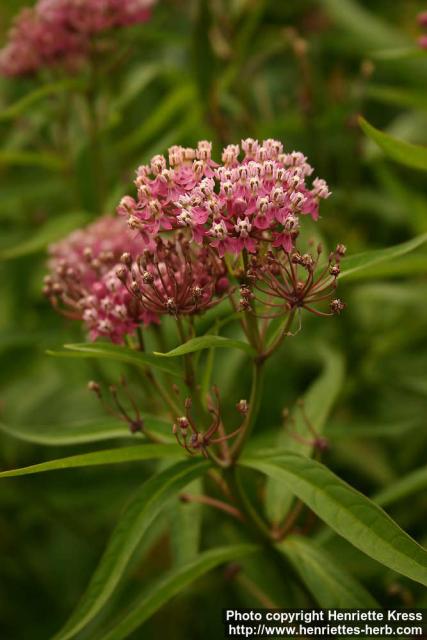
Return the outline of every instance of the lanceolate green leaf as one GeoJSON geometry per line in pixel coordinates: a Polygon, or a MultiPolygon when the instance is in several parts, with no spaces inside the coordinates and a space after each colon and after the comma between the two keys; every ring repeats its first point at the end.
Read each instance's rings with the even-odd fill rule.
{"type": "Polygon", "coordinates": [[[391,485],[374,496],[373,500],[378,504],[382,506],[387,506],[397,501],[408,497],[415,493],[425,490],[427,487],[427,467],[422,467],[414,471],[391,485]]]}
{"type": "Polygon", "coordinates": [[[145,144],[157,134],[161,132],[168,123],[191,106],[191,104],[194,99],[194,87],[188,83],[179,83],[175,90],[167,93],[165,98],[151,114],[148,118],[145,118],[140,126],[132,129],[132,132],[119,143],[118,147],[120,152],[127,153],[143,148],[145,144]]]}
{"type": "Polygon", "coordinates": [[[175,357],[211,348],[233,348],[241,350],[249,354],[254,355],[255,351],[250,345],[245,342],[220,336],[210,334],[194,338],[188,341],[176,348],[166,353],[161,353],[155,352],[155,356],[161,356],[165,358],[175,357]]]}
{"type": "MultiPolygon", "coordinates": [[[[294,451],[306,455],[310,455],[313,448],[311,443],[315,437],[306,423],[306,417],[317,435],[321,437],[327,419],[342,387],[344,379],[344,361],[341,354],[330,349],[323,348],[320,353],[322,360],[323,368],[320,374],[308,389],[303,398],[303,407],[296,407],[292,414],[292,425],[289,420],[286,428],[282,428],[276,445],[282,450],[294,451]],[[297,438],[301,438],[307,442],[303,442],[297,438]]],[[[267,483],[267,512],[272,521],[278,523],[285,515],[291,504],[292,498],[292,493],[284,484],[268,478],[267,483]]]]}
{"type": "Polygon", "coordinates": [[[209,462],[197,460],[189,460],[175,465],[148,480],[139,490],[122,515],[96,570],[80,603],[62,630],[55,636],[55,640],[65,640],[73,637],[93,619],[112,595],[132,556],[144,534],[169,499],[178,493],[183,487],[206,471],[209,466],[209,462]]]}
{"type": "MultiPolygon", "coordinates": [[[[195,502],[182,503],[177,501],[168,508],[168,515],[170,530],[170,545],[174,568],[188,563],[198,555],[200,547],[203,505],[199,503],[195,502]]],[[[186,488],[186,492],[192,495],[201,495],[203,488],[201,479],[196,479],[186,488]]]]}
{"type": "Polygon", "coordinates": [[[258,549],[255,545],[241,544],[209,550],[199,555],[196,559],[182,567],[172,570],[150,588],[123,619],[109,631],[102,635],[102,640],[121,640],[127,637],[165,604],[198,578],[221,564],[234,561],[253,553],[258,549]]]}
{"type": "Polygon", "coordinates": [[[56,172],[61,172],[66,168],[66,164],[63,158],[53,153],[47,152],[35,152],[22,150],[6,149],[0,152],[0,167],[4,166],[33,167],[37,167],[56,172]]]}
{"type": "Polygon", "coordinates": [[[407,44],[408,42],[402,33],[381,19],[376,12],[370,12],[359,4],[356,0],[320,0],[320,3],[337,23],[352,33],[359,42],[365,52],[367,47],[371,49],[394,47],[407,44]]]}
{"type": "Polygon", "coordinates": [[[359,122],[361,127],[367,136],[371,138],[384,152],[388,157],[401,164],[413,168],[427,171],[427,147],[416,145],[396,138],[377,129],[367,122],[364,118],[360,117],[359,122]]]}
{"type": "Polygon", "coordinates": [[[383,249],[375,250],[353,255],[343,259],[341,263],[341,273],[339,279],[358,277],[360,272],[366,269],[371,269],[379,264],[393,261],[397,258],[414,250],[427,242],[427,232],[414,238],[404,243],[383,249]]]}
{"type": "Polygon", "coordinates": [[[74,423],[67,425],[24,425],[8,425],[0,422],[0,430],[8,435],[24,441],[44,445],[53,445],[51,446],[81,444],[111,439],[131,437],[130,430],[122,423],[117,420],[105,419],[80,423],[74,423]]]}
{"type": "MultiPolygon", "coordinates": [[[[37,444],[55,446],[74,445],[120,438],[136,438],[124,423],[110,418],[100,420],[64,425],[24,425],[8,425],[0,422],[0,431],[20,440],[37,444]]],[[[170,422],[158,417],[147,414],[142,414],[147,429],[154,432],[159,432],[163,435],[166,427],[170,422]]]]}
{"type": "Polygon", "coordinates": [[[181,376],[179,366],[175,363],[169,362],[155,354],[141,352],[122,346],[104,342],[98,342],[96,343],[68,344],[63,346],[68,351],[49,351],[48,353],[53,356],[83,358],[96,358],[107,359],[135,365],[139,367],[152,367],[164,372],[177,376],[181,376]]]}
{"type": "Polygon", "coordinates": [[[427,552],[408,535],[377,505],[339,478],[323,465],[309,458],[293,453],[286,453],[282,455],[260,459],[244,459],[242,463],[282,482],[299,498],[305,503],[325,522],[340,535],[369,556],[391,569],[427,586],[427,552]]]}
{"type": "Polygon", "coordinates": [[[58,94],[62,94],[68,90],[84,89],[84,85],[81,79],[69,78],[59,82],[47,84],[29,93],[2,111],[0,113],[0,122],[13,119],[20,116],[36,103],[48,96],[58,94]]]}
{"type": "Polygon", "coordinates": [[[77,455],[51,461],[13,470],[0,472],[0,478],[4,478],[35,474],[49,471],[110,464],[118,464],[128,462],[133,462],[158,458],[181,459],[183,456],[182,452],[177,445],[157,444],[145,444],[125,447],[77,455]]]}
{"type": "Polygon", "coordinates": [[[336,565],[334,559],[309,539],[298,536],[290,536],[278,545],[279,550],[284,554],[315,599],[321,607],[330,608],[360,608],[379,607],[377,602],[365,589],[361,584],[340,567],[336,565]]]}
{"type": "Polygon", "coordinates": [[[88,220],[88,214],[82,213],[71,213],[66,215],[49,220],[40,228],[33,232],[30,238],[13,247],[4,250],[0,252],[0,260],[6,260],[32,254],[42,250],[49,244],[63,237],[73,230],[85,224],[88,220]]]}
{"type": "Polygon", "coordinates": [[[394,86],[373,85],[373,84],[368,86],[364,89],[368,97],[381,103],[396,105],[400,107],[420,109],[424,111],[427,110],[427,99],[426,92],[422,89],[410,88],[406,87],[402,89],[394,86]]]}

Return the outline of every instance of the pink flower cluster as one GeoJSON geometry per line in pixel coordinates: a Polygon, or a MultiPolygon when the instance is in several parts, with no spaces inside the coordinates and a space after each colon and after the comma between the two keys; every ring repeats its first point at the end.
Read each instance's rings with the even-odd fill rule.
{"type": "Polygon", "coordinates": [[[153,157],[149,165],[139,167],[135,183],[137,187],[137,200],[127,195],[120,202],[117,213],[127,216],[130,228],[139,230],[146,247],[151,248],[159,231],[168,231],[179,228],[188,228],[192,241],[214,248],[221,258],[226,253],[238,254],[244,249],[254,254],[263,246],[283,249],[289,253],[299,232],[301,215],[310,215],[315,221],[318,217],[319,201],[330,196],[326,181],[316,177],[309,186],[306,182],[313,171],[302,152],[285,153],[280,142],[270,139],[261,143],[250,138],[242,141],[243,159],[239,145],[229,145],[222,151],[222,164],[215,163],[211,157],[211,142],[200,141],[196,149],[175,146],[169,149],[169,165],[161,154],[153,157]]]}
{"type": "Polygon", "coordinates": [[[202,140],[195,149],[175,146],[169,149],[169,162],[161,155],[154,156],[149,165],[140,167],[136,176],[137,199],[125,195],[118,208],[119,217],[102,219],[51,248],[51,274],[45,279],[45,292],[55,306],[68,316],[85,320],[91,338],[106,336],[118,343],[140,325],[156,322],[165,314],[176,318],[202,313],[217,304],[228,294],[233,306],[264,319],[274,318],[303,308],[319,315],[338,313],[345,307],[338,298],[330,303],[330,313],[316,310],[312,305],[332,300],[345,248],[340,244],[317,276],[321,247],[317,248],[317,256],[299,252],[296,245],[302,215],[318,219],[319,201],[331,195],[325,181],[317,177],[308,185],[308,179],[313,171],[302,152],[285,153],[280,142],[268,139],[261,144],[253,139],[242,140],[243,159],[239,159],[240,149],[236,144],[223,149],[221,166],[211,159],[211,143],[202,140]],[[238,255],[245,251],[245,261],[224,259],[225,254],[238,255]],[[240,301],[235,301],[236,284],[240,284],[240,301]]]}
{"type": "Polygon", "coordinates": [[[161,315],[179,316],[200,313],[219,303],[228,286],[224,263],[208,248],[191,245],[180,232],[171,240],[156,239],[154,251],[148,250],[139,236],[130,230],[123,219],[105,216],[86,228],[74,232],[64,240],[50,247],[50,275],[46,276],[44,283],[44,292],[56,309],[69,318],[83,320],[88,330],[90,338],[107,337],[117,343],[122,342],[125,335],[132,334],[138,326],[158,322],[161,315]]]}
{"type": "MultiPolygon", "coordinates": [[[[423,30],[427,30],[427,11],[425,11],[419,14],[418,13],[417,20],[419,25],[423,30]]],[[[427,35],[425,32],[424,34],[420,36],[418,40],[419,46],[423,49],[427,49],[427,35]]]]}
{"type": "Polygon", "coordinates": [[[103,31],[126,26],[145,21],[149,18],[149,10],[156,0],[39,0],[33,8],[25,8],[18,14],[10,31],[7,45],[0,52],[0,71],[2,75],[13,76],[31,74],[44,67],[60,63],[70,67],[75,65],[90,49],[91,37],[103,31]]]}
{"type": "Polygon", "coordinates": [[[62,241],[50,247],[50,274],[45,279],[44,293],[58,310],[68,317],[83,320],[92,339],[102,336],[108,337],[114,342],[121,342],[125,334],[132,333],[139,324],[156,321],[156,317],[143,308],[116,277],[115,269],[124,251],[135,258],[142,249],[142,242],[132,234],[121,219],[105,216],[85,229],[76,231],[62,241]]]}

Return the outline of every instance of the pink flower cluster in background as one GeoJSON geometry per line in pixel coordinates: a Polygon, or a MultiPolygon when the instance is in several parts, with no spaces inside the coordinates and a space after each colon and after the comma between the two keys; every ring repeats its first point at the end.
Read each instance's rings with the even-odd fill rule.
{"type": "Polygon", "coordinates": [[[130,227],[139,230],[146,247],[151,248],[158,232],[181,228],[188,230],[193,241],[213,247],[221,258],[226,253],[239,254],[243,249],[255,254],[262,246],[281,247],[287,252],[291,251],[299,230],[301,216],[310,215],[315,221],[318,217],[319,201],[330,196],[326,181],[316,177],[310,185],[308,179],[314,171],[301,152],[284,153],[281,142],[270,139],[261,144],[251,138],[242,141],[243,158],[239,145],[229,145],[222,151],[222,164],[215,163],[211,157],[211,142],[200,141],[196,149],[173,146],[169,151],[169,164],[162,155],[153,156],[150,165],[139,167],[136,180],[137,199],[125,195],[118,208],[118,213],[126,216],[130,227]]]}
{"type": "Polygon", "coordinates": [[[121,342],[125,334],[132,333],[139,324],[155,321],[156,318],[140,305],[116,276],[115,269],[124,251],[135,258],[142,249],[142,242],[127,227],[121,219],[104,216],[85,229],[75,231],[62,241],[50,247],[50,266],[51,274],[45,278],[44,292],[56,308],[67,317],[83,320],[92,339],[102,336],[108,337],[114,342],[121,342]]]}
{"type": "MultiPolygon", "coordinates": [[[[418,15],[417,19],[419,26],[425,30],[427,29],[427,11],[424,11],[418,15]]],[[[427,35],[426,33],[422,35],[421,35],[418,40],[419,46],[424,49],[427,49],[427,35]]]]}
{"type": "Polygon", "coordinates": [[[102,31],[128,26],[145,21],[149,18],[149,10],[156,0],[39,0],[33,8],[25,8],[18,14],[9,33],[8,43],[0,52],[0,73],[9,76],[32,74],[41,68],[60,63],[69,67],[73,66],[87,54],[90,48],[91,38],[102,31]]]}

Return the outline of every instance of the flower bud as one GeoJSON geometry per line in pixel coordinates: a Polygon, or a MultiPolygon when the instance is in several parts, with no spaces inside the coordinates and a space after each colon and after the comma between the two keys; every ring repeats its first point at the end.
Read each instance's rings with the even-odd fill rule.
{"type": "Polygon", "coordinates": [[[236,407],[237,411],[243,415],[245,415],[248,413],[249,407],[247,400],[243,399],[241,399],[236,405],[236,407]]]}

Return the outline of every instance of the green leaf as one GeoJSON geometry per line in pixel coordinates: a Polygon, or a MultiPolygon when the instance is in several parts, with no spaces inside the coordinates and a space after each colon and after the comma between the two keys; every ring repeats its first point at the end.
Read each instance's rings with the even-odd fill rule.
{"type": "Polygon", "coordinates": [[[13,104],[0,112],[0,122],[10,120],[20,116],[36,103],[48,96],[59,94],[64,94],[65,91],[70,90],[84,89],[84,84],[81,79],[68,78],[59,82],[47,84],[33,91],[21,98],[13,104]]]}
{"type": "Polygon", "coordinates": [[[44,445],[50,445],[54,446],[65,445],[73,445],[119,438],[133,437],[128,427],[117,420],[106,418],[104,419],[81,423],[74,423],[67,425],[23,425],[10,425],[0,422],[0,430],[8,435],[24,441],[44,445]]]}
{"type": "MultiPolygon", "coordinates": [[[[191,561],[198,555],[200,544],[203,506],[199,503],[193,502],[184,503],[176,502],[168,508],[168,515],[170,530],[170,544],[174,567],[181,566],[191,561]]],[[[192,495],[200,495],[203,489],[201,479],[197,479],[186,488],[186,492],[192,495]]]]}
{"type": "Polygon", "coordinates": [[[208,469],[209,465],[208,461],[194,460],[188,460],[170,467],[158,475],[154,476],[144,483],[122,515],[111,537],[107,547],[78,606],[61,631],[55,635],[54,640],[66,640],[73,637],[95,617],[109,599],[117,586],[134,552],[145,533],[167,502],[171,498],[190,482],[201,475],[208,469]]]}
{"type": "MultiPolygon", "coordinates": [[[[321,437],[327,419],[340,392],[344,381],[344,360],[341,354],[333,350],[324,348],[320,353],[323,363],[323,368],[320,374],[308,389],[303,398],[304,408],[304,413],[317,434],[321,437]]],[[[267,483],[267,500],[266,504],[267,512],[271,520],[278,524],[284,517],[292,502],[292,493],[282,483],[269,479],[267,483]]],[[[278,438],[277,445],[281,450],[293,451],[307,456],[311,455],[313,448],[311,444],[306,444],[296,439],[288,429],[282,428],[278,438]]],[[[293,421],[292,430],[305,440],[312,441],[314,436],[310,431],[305,421],[301,409],[297,407],[292,414],[293,421]]]]}
{"type": "Polygon", "coordinates": [[[408,43],[407,39],[396,29],[381,20],[377,12],[370,12],[361,6],[354,0],[320,0],[320,4],[324,7],[333,19],[342,27],[346,29],[353,34],[364,50],[369,49],[375,49],[400,46],[408,43]]]}
{"type": "Polygon", "coordinates": [[[205,551],[189,564],[173,569],[151,587],[120,622],[111,629],[102,635],[102,640],[121,640],[126,638],[173,597],[179,594],[195,580],[221,564],[234,561],[253,553],[257,550],[257,546],[246,544],[239,544],[205,551]]]}
{"type": "Polygon", "coordinates": [[[177,114],[184,111],[189,107],[194,99],[194,87],[190,84],[185,84],[179,83],[176,89],[168,93],[165,99],[158,106],[149,117],[145,118],[140,127],[133,129],[131,134],[123,139],[118,146],[120,152],[127,153],[143,148],[146,143],[160,133],[164,128],[173,118],[177,119],[177,114]]]}
{"type": "Polygon", "coordinates": [[[427,232],[406,242],[388,248],[370,251],[365,252],[344,258],[341,262],[341,271],[339,279],[350,277],[353,280],[353,274],[357,274],[356,279],[363,270],[371,268],[379,264],[387,262],[392,262],[397,258],[408,253],[421,246],[427,242],[427,232]]]}
{"type": "Polygon", "coordinates": [[[194,71],[194,77],[198,87],[201,100],[206,104],[210,102],[212,89],[216,75],[217,61],[209,37],[205,37],[211,32],[213,22],[211,12],[209,0],[200,0],[197,4],[195,19],[194,18],[192,62],[194,71]]]}
{"type": "MultiPolygon", "coordinates": [[[[0,422],[0,431],[10,436],[23,441],[50,446],[61,446],[82,444],[103,441],[111,439],[135,438],[127,425],[117,419],[106,417],[106,418],[68,424],[36,425],[10,425],[0,422]]],[[[168,435],[171,431],[171,422],[167,419],[142,412],[141,416],[144,421],[146,431],[155,434],[158,439],[167,444],[175,441],[172,435],[168,435]]]]}
{"type": "Polygon", "coordinates": [[[157,354],[139,352],[130,348],[105,342],[98,342],[94,343],[90,343],[70,344],[64,345],[66,352],[49,350],[48,353],[53,356],[76,358],[95,358],[106,359],[131,364],[140,367],[152,367],[169,374],[177,376],[181,376],[181,371],[178,365],[166,361],[157,354]]]}
{"type": "Polygon", "coordinates": [[[427,108],[427,100],[426,91],[414,88],[401,88],[393,86],[374,85],[368,84],[364,91],[367,96],[373,100],[382,103],[396,105],[400,107],[420,109],[426,112],[427,108]]]}
{"type": "Polygon", "coordinates": [[[144,444],[133,446],[100,451],[72,456],[13,470],[0,472],[0,478],[13,477],[35,474],[49,471],[110,464],[118,464],[128,462],[146,460],[159,458],[178,459],[182,458],[182,452],[177,445],[157,444],[144,444]]]}
{"type": "Polygon", "coordinates": [[[412,275],[427,274],[427,254],[418,252],[416,253],[397,258],[392,260],[366,267],[354,274],[350,274],[350,280],[370,280],[374,279],[378,280],[386,278],[400,277],[404,277],[412,275]]]}
{"type": "Polygon", "coordinates": [[[415,470],[406,476],[402,478],[377,494],[372,498],[376,503],[382,506],[387,506],[397,501],[408,497],[415,493],[425,490],[427,487],[427,467],[423,467],[415,470]]]}
{"type": "Polygon", "coordinates": [[[408,435],[418,428],[422,427],[422,419],[409,419],[377,424],[365,423],[358,423],[353,420],[349,424],[339,422],[328,424],[325,430],[327,437],[335,440],[360,438],[379,439],[383,438],[390,439],[399,438],[408,435]]]}
{"type": "Polygon", "coordinates": [[[278,456],[276,452],[275,457],[260,459],[243,459],[242,464],[274,478],[283,483],[315,513],[334,530],[357,548],[380,563],[401,574],[427,586],[427,552],[408,535],[376,504],[335,475],[325,466],[309,458],[293,453],[285,453],[278,456]]]}
{"type": "Polygon", "coordinates": [[[0,167],[5,166],[39,167],[45,169],[58,172],[62,172],[66,168],[66,164],[63,158],[55,154],[48,152],[34,152],[22,150],[7,149],[0,152],[0,167]]]}
{"type": "Polygon", "coordinates": [[[24,256],[39,252],[43,250],[51,243],[60,239],[75,229],[87,223],[89,218],[87,213],[73,213],[49,220],[40,228],[34,231],[29,239],[16,246],[0,251],[0,260],[7,260],[24,256]]]}
{"type": "Polygon", "coordinates": [[[399,163],[409,167],[422,170],[427,171],[427,147],[413,144],[396,138],[377,129],[370,124],[363,118],[359,116],[359,124],[367,136],[373,140],[384,152],[390,158],[399,163]]]}
{"type": "Polygon", "coordinates": [[[165,71],[164,65],[155,63],[140,65],[129,73],[118,95],[114,97],[110,105],[110,121],[105,128],[108,130],[120,123],[123,110],[145,90],[150,83],[165,71]]]}
{"type": "Polygon", "coordinates": [[[232,348],[241,350],[251,355],[255,355],[255,351],[249,344],[239,340],[224,337],[210,334],[194,338],[174,349],[166,353],[161,353],[155,352],[155,356],[161,356],[167,358],[181,356],[190,353],[212,348],[232,348]]]}
{"type": "Polygon", "coordinates": [[[391,48],[389,47],[383,50],[376,50],[371,53],[373,59],[383,61],[396,61],[400,62],[417,58],[425,58],[425,51],[420,47],[413,43],[408,46],[403,46],[395,48],[391,48]]]}
{"type": "Polygon", "coordinates": [[[225,69],[225,71],[220,79],[220,92],[225,94],[242,71],[242,69],[253,50],[254,41],[257,35],[257,31],[263,19],[268,4],[267,0],[258,0],[245,10],[242,14],[243,18],[241,26],[232,43],[233,56],[230,63],[225,69]]]}
{"type": "Polygon", "coordinates": [[[329,608],[370,608],[379,606],[373,597],[366,591],[362,585],[344,570],[335,564],[334,559],[309,539],[298,536],[289,536],[277,547],[285,555],[320,607],[329,608]]]}

